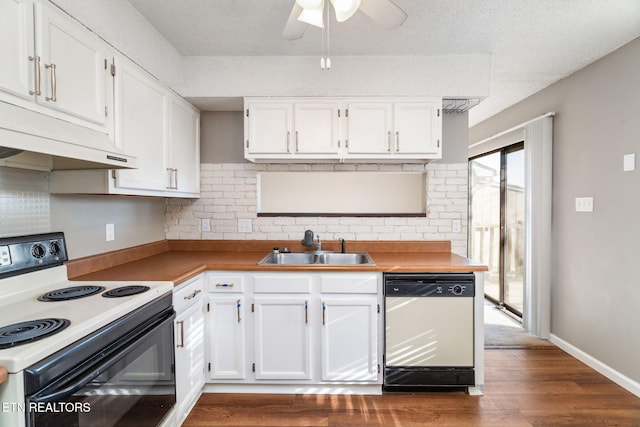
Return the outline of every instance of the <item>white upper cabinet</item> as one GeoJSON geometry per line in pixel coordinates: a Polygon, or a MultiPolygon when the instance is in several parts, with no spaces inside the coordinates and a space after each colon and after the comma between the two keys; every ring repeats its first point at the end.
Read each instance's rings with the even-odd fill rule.
{"type": "Polygon", "coordinates": [[[50,5],[30,0],[7,0],[0,3],[0,49],[3,65],[0,69],[0,100],[4,101],[112,134],[113,128],[113,78],[111,74],[111,66],[113,59],[106,44],[93,34],[50,5]]]}
{"type": "Polygon", "coordinates": [[[394,103],[394,153],[399,154],[419,155],[422,154],[431,155],[437,158],[441,157],[441,102],[418,102],[414,103],[394,103]]]}
{"type": "Polygon", "coordinates": [[[294,102],[290,100],[258,100],[245,103],[245,157],[249,159],[268,159],[279,160],[313,159],[329,155],[337,158],[339,150],[339,106],[338,102],[316,101],[306,101],[294,102]]]}
{"type": "Polygon", "coordinates": [[[192,194],[199,194],[200,188],[200,148],[199,140],[200,120],[199,111],[189,103],[176,96],[172,96],[170,100],[169,121],[170,128],[169,161],[169,190],[192,194]]]}
{"type": "Polygon", "coordinates": [[[290,154],[292,151],[292,146],[291,135],[293,131],[293,106],[291,103],[269,102],[253,102],[246,105],[245,112],[245,157],[257,155],[269,155],[274,154],[281,155],[290,154]]]}
{"type": "Polygon", "coordinates": [[[338,116],[339,104],[336,102],[295,102],[294,107],[295,139],[295,153],[304,154],[320,154],[337,155],[339,147],[338,137],[338,116]]]}
{"type": "Polygon", "coordinates": [[[387,154],[391,153],[392,145],[392,125],[393,111],[392,104],[380,102],[367,102],[365,103],[349,103],[347,107],[348,115],[348,132],[347,145],[348,153],[353,154],[387,154]]]}
{"type": "Polygon", "coordinates": [[[117,141],[120,148],[138,158],[138,169],[122,171],[116,171],[115,186],[122,189],[131,189],[165,191],[170,185],[170,174],[167,169],[168,161],[168,99],[166,90],[152,78],[133,65],[123,64],[118,67],[118,95],[119,100],[117,141]]]}
{"type": "Polygon", "coordinates": [[[441,158],[441,120],[441,98],[245,98],[245,159],[256,162],[330,162],[347,161],[419,162],[441,158]]]}
{"type": "Polygon", "coordinates": [[[109,56],[100,40],[57,11],[36,3],[36,52],[40,55],[42,96],[36,98],[38,102],[45,102],[48,108],[52,108],[100,125],[105,124],[108,113],[106,100],[107,96],[113,97],[113,83],[107,89],[107,80],[112,81],[110,67],[113,58],[109,56]]]}
{"type": "Polygon", "coordinates": [[[0,2],[0,54],[2,61],[0,68],[0,99],[11,101],[13,96],[27,100],[33,100],[35,95],[34,71],[35,67],[34,48],[34,33],[33,0],[8,0],[0,2]]]}
{"type": "Polygon", "coordinates": [[[116,144],[121,150],[138,157],[138,169],[106,171],[99,170],[77,171],[55,171],[51,178],[51,193],[112,194],[194,198],[199,197],[200,180],[199,111],[186,101],[173,93],[145,71],[123,57],[115,65],[116,88],[116,144]]]}

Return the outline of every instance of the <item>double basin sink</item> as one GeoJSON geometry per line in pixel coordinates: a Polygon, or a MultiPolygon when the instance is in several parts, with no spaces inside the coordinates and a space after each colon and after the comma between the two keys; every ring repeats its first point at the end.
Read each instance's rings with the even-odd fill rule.
{"type": "Polygon", "coordinates": [[[373,259],[365,252],[352,252],[344,253],[325,251],[311,251],[307,252],[277,253],[271,253],[258,262],[259,265],[311,265],[324,266],[367,265],[375,265],[373,259]]]}

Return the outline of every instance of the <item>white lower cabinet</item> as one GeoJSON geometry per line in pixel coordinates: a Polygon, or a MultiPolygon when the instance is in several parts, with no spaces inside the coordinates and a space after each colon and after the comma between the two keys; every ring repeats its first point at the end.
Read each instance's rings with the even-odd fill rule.
{"type": "Polygon", "coordinates": [[[244,380],[246,376],[246,322],[243,295],[213,295],[209,294],[207,300],[207,327],[208,349],[208,380],[244,380]]]}
{"type": "Polygon", "coordinates": [[[205,322],[202,295],[204,276],[201,275],[181,285],[174,290],[173,301],[177,314],[174,324],[175,368],[177,417],[180,424],[186,417],[198,398],[205,382],[205,371],[204,367],[205,355],[205,322]]]}
{"type": "Polygon", "coordinates": [[[240,390],[232,387],[244,386],[250,391],[259,386],[280,387],[290,385],[315,389],[315,385],[321,385],[325,388],[381,384],[382,321],[380,310],[382,295],[382,275],[378,273],[350,273],[244,272],[226,273],[208,272],[206,288],[208,293],[207,338],[208,385],[218,390],[240,390]]]}
{"type": "Polygon", "coordinates": [[[254,340],[255,380],[306,380],[311,379],[311,355],[310,348],[311,330],[308,317],[308,298],[300,297],[290,297],[256,296],[254,300],[254,328],[255,336],[254,340]]]}
{"type": "Polygon", "coordinates": [[[322,298],[322,308],[323,316],[321,333],[322,341],[322,381],[376,381],[379,373],[378,343],[377,334],[378,303],[376,295],[359,297],[350,296],[322,298]]]}

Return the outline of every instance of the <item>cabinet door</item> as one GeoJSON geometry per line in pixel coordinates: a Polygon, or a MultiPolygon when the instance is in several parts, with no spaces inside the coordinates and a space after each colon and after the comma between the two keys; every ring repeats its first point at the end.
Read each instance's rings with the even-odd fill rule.
{"type": "Polygon", "coordinates": [[[376,381],[378,376],[377,299],[375,296],[332,298],[322,298],[322,381],[376,381]]]}
{"type": "Polygon", "coordinates": [[[104,126],[107,121],[107,96],[113,96],[112,78],[110,68],[111,61],[98,38],[52,8],[36,3],[36,51],[41,57],[42,87],[42,96],[37,97],[37,101],[46,106],[104,126]]]}
{"type": "Polygon", "coordinates": [[[189,409],[204,385],[204,317],[202,301],[199,301],[177,316],[175,322],[175,361],[176,399],[178,407],[178,416],[182,417],[187,415],[189,409]]]}
{"type": "Polygon", "coordinates": [[[254,301],[255,311],[254,331],[255,337],[255,379],[292,380],[302,380],[311,378],[310,331],[308,309],[308,298],[300,297],[271,297],[256,297],[254,301]]]}
{"type": "Polygon", "coordinates": [[[303,154],[338,154],[338,103],[334,102],[320,102],[318,103],[295,103],[294,111],[295,125],[295,133],[294,138],[295,152],[303,154]]]}
{"type": "Polygon", "coordinates": [[[208,301],[208,343],[210,368],[209,379],[213,380],[230,379],[246,379],[246,372],[245,339],[246,334],[244,300],[244,295],[227,295],[222,296],[216,295],[210,295],[208,301]]]}
{"type": "Polygon", "coordinates": [[[392,116],[392,103],[355,103],[348,105],[348,136],[347,145],[349,154],[390,154],[392,147],[392,136],[391,132],[392,116]]]}
{"type": "Polygon", "coordinates": [[[175,97],[171,100],[170,120],[171,134],[170,145],[170,165],[173,170],[169,171],[171,181],[169,185],[172,189],[182,192],[195,193],[199,193],[200,171],[199,140],[199,113],[191,105],[179,98],[175,97]]]}
{"type": "Polygon", "coordinates": [[[429,154],[437,157],[441,152],[440,136],[441,122],[440,106],[435,102],[432,103],[398,103],[394,104],[394,129],[395,131],[392,152],[400,154],[429,154]]]}
{"type": "Polygon", "coordinates": [[[2,58],[2,66],[0,66],[0,99],[10,101],[12,97],[5,94],[16,96],[24,99],[33,100],[35,87],[34,72],[35,63],[33,59],[34,55],[33,0],[3,0],[0,4],[0,58],[2,58]]]}
{"type": "Polygon", "coordinates": [[[245,149],[245,155],[249,156],[257,154],[287,154],[292,153],[293,149],[292,145],[293,111],[293,107],[291,103],[254,102],[247,105],[245,115],[246,124],[245,149]]]}
{"type": "Polygon", "coordinates": [[[169,174],[167,170],[167,145],[168,141],[167,120],[168,111],[166,91],[150,77],[132,66],[124,65],[118,68],[118,92],[119,102],[117,143],[122,150],[138,158],[138,169],[132,170],[116,170],[116,187],[131,189],[154,190],[165,190],[169,185],[169,174]]]}

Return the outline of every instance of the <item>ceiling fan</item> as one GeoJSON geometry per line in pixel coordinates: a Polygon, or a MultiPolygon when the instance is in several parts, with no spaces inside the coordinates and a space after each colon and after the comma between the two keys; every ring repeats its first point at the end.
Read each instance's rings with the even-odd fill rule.
{"type": "Polygon", "coordinates": [[[318,27],[324,28],[324,17],[325,5],[331,4],[335,12],[337,21],[342,22],[348,19],[359,10],[376,22],[384,29],[393,29],[399,27],[407,19],[407,14],[390,0],[296,0],[284,29],[282,36],[288,40],[293,40],[301,38],[308,24],[318,27]]]}

